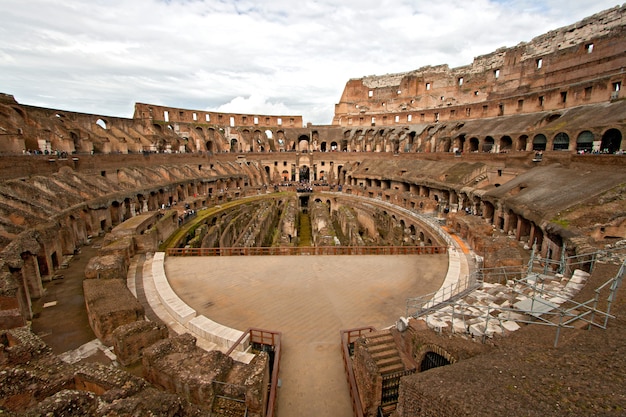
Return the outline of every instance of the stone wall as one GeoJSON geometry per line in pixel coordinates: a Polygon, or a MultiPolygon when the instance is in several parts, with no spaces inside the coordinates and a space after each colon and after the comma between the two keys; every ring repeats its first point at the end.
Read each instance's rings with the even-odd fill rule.
{"type": "MultiPolygon", "coordinates": [[[[163,340],[156,343],[144,350],[143,363],[147,380],[171,392],[177,393],[193,403],[205,408],[209,408],[217,394],[243,400],[248,407],[248,415],[259,417],[265,416],[266,390],[269,380],[269,357],[264,353],[258,354],[249,365],[240,364],[218,351],[207,352],[195,346],[195,338],[187,333],[180,336],[163,340]]],[[[222,408],[226,409],[234,404],[222,404],[222,408]]]]}
{"type": "Polygon", "coordinates": [[[117,279],[86,279],[83,283],[83,287],[86,307],[90,325],[96,336],[104,343],[108,345],[113,345],[113,331],[120,326],[142,320],[144,316],[144,308],[135,297],[131,294],[126,285],[125,280],[117,279]]]}
{"type": "Polygon", "coordinates": [[[626,82],[620,71],[626,61],[619,46],[626,35],[623,21],[626,7],[622,6],[601,12],[582,21],[550,32],[510,48],[502,48],[489,54],[478,57],[469,65],[451,69],[446,65],[428,66],[409,72],[349,80],[335,109],[333,125],[350,126],[372,126],[446,121],[458,119],[494,117],[509,114],[534,112],[538,110],[558,110],[569,107],[612,100],[619,96],[619,88],[615,91],[614,82],[626,82]],[[586,78],[591,80],[581,84],[586,78]]]}

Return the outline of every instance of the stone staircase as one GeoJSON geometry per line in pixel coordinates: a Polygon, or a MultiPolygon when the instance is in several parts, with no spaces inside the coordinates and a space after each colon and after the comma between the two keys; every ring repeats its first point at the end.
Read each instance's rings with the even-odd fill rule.
{"type": "Polygon", "coordinates": [[[389,416],[395,411],[399,393],[400,378],[414,372],[414,370],[407,370],[398,350],[392,334],[389,330],[368,333],[366,337],[366,343],[368,351],[375,362],[382,377],[382,390],[380,410],[383,417],[389,416]]]}
{"type": "Polygon", "coordinates": [[[388,331],[378,331],[367,334],[366,343],[368,347],[368,351],[377,364],[380,374],[384,375],[400,371],[404,371],[404,365],[398,351],[392,334],[388,331]]]}

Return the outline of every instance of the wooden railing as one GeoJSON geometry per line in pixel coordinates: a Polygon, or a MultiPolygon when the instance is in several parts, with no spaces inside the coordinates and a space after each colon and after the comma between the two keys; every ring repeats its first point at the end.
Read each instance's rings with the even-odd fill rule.
{"type": "Polygon", "coordinates": [[[345,372],[349,387],[354,417],[363,417],[364,415],[358,391],[358,387],[356,381],[352,364],[352,353],[351,351],[354,341],[366,334],[377,330],[371,326],[367,327],[358,328],[340,331],[342,354],[345,372]]]}
{"type": "Polygon", "coordinates": [[[319,247],[233,247],[211,248],[167,248],[167,256],[265,256],[274,255],[283,256],[306,255],[412,255],[435,254],[447,254],[447,246],[321,246],[319,247]]]}
{"type": "Polygon", "coordinates": [[[230,348],[226,353],[228,357],[236,348],[240,344],[249,336],[249,343],[252,344],[254,343],[267,346],[271,346],[274,356],[273,365],[271,371],[271,376],[265,417],[274,417],[275,406],[276,402],[278,383],[278,379],[281,351],[281,332],[260,329],[258,328],[248,328],[241,336],[230,348]]]}

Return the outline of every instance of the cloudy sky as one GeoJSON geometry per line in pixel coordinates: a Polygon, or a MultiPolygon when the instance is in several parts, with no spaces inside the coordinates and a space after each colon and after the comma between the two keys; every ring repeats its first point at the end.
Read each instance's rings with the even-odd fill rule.
{"type": "Polygon", "coordinates": [[[492,52],[502,46],[510,47],[553,29],[573,23],[600,11],[619,5],[617,0],[258,0],[0,0],[0,92],[14,95],[17,101],[23,104],[96,114],[132,118],[135,101],[198,110],[281,115],[302,115],[305,122],[329,125],[346,82],[351,78],[410,71],[426,65],[448,64],[450,68],[470,64],[474,57],[492,52]]]}

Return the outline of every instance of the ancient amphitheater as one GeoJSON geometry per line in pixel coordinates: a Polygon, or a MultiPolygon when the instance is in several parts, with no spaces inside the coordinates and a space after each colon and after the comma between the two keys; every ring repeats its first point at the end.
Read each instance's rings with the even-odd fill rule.
{"type": "Polygon", "coordinates": [[[518,45],[483,55],[464,67],[431,66],[396,74],[347,80],[331,125],[303,125],[302,116],[219,113],[138,103],[131,119],[29,106],[0,94],[0,415],[187,416],[611,416],[626,415],[626,298],[620,288],[626,260],[626,6],[618,6],[518,45]]]}

